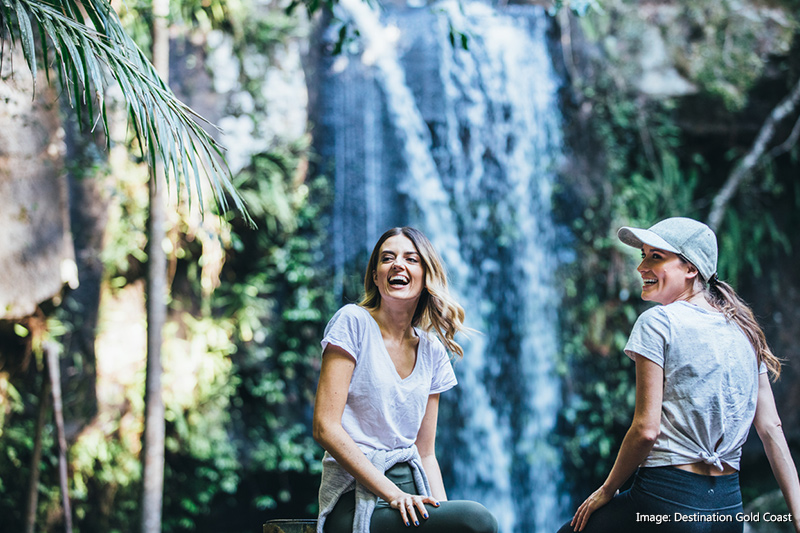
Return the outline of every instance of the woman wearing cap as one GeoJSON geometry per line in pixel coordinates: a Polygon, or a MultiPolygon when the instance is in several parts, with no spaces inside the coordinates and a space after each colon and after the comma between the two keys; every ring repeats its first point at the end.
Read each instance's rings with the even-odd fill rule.
{"type": "Polygon", "coordinates": [[[364,281],[365,294],[359,305],[346,305],[331,318],[322,341],[323,356],[313,418],[314,436],[326,451],[319,497],[318,533],[389,533],[407,531],[408,527],[444,533],[497,533],[497,523],[493,515],[477,502],[447,500],[434,447],[440,394],[457,384],[445,347],[458,356],[464,353],[453,337],[463,326],[464,311],[449,295],[445,272],[437,253],[427,238],[416,229],[405,227],[388,230],[378,241],[371,254],[364,281]]]}
{"type": "MultiPolygon", "coordinates": [[[[752,312],[728,284],[717,278],[717,241],[712,230],[696,220],[678,217],[666,219],[646,230],[624,227],[617,234],[623,243],[642,250],[642,261],[638,268],[643,281],[642,299],[663,304],[645,311],[636,321],[624,352],[636,362],[636,400],[634,417],[606,482],[580,505],[572,520],[561,528],[560,533],[574,530],[594,533],[615,531],[739,532],[744,529],[738,473],[742,447],[753,422],[792,516],[800,518],[800,485],[776,409],[767,373],[777,378],[781,370],[780,361],[773,355],[752,312]],[[633,486],[619,495],[618,488],[635,472],[633,486]]],[[[800,532],[798,521],[793,519],[795,530],[800,532]]]]}

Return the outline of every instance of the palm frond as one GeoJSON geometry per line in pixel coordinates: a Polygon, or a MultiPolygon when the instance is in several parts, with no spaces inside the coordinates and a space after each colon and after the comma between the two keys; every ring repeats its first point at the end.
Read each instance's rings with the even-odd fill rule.
{"type": "Polygon", "coordinates": [[[30,0],[0,0],[0,40],[4,37],[13,45],[21,45],[26,62],[35,79],[37,70],[36,45],[42,46],[41,55],[46,58],[49,45],[57,62],[51,67],[58,70],[64,91],[68,94],[71,104],[79,112],[84,106],[94,119],[93,100],[98,104],[98,120],[108,132],[104,93],[109,73],[122,90],[143,157],[152,170],[158,159],[163,163],[168,179],[174,177],[178,191],[182,181],[191,198],[195,193],[202,199],[199,178],[201,168],[211,185],[219,208],[224,211],[229,209],[228,194],[233,200],[236,208],[250,221],[246,208],[232,183],[222,148],[199,123],[214,126],[178,99],[166,85],[143,53],[123,29],[116,13],[106,0],[53,0],[49,2],[30,0]],[[33,25],[37,25],[42,39],[35,39],[33,25]]]}

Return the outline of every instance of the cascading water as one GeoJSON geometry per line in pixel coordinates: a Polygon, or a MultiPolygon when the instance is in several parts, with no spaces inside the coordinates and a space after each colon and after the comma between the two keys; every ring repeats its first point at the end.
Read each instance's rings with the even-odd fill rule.
{"type": "Polygon", "coordinates": [[[429,236],[447,263],[455,294],[467,311],[468,325],[479,331],[463,341],[467,354],[455,367],[461,386],[443,395],[437,447],[450,499],[478,499],[496,514],[502,533],[555,531],[566,516],[560,485],[559,453],[549,444],[559,406],[560,388],[554,369],[557,350],[557,295],[552,274],[557,265],[556,236],[550,209],[554,172],[561,155],[560,119],[556,95],[559,85],[547,50],[547,16],[539,6],[520,6],[498,10],[478,2],[441,2],[422,8],[396,7],[379,15],[361,0],[340,0],[337,17],[358,29],[359,39],[346,45],[344,54],[319,64],[318,103],[314,112],[316,146],[335,185],[333,243],[338,287],[345,275],[362,269],[364,257],[382,231],[394,225],[416,225],[429,236]],[[448,39],[454,29],[468,37],[468,48],[451,46],[448,39]]]}

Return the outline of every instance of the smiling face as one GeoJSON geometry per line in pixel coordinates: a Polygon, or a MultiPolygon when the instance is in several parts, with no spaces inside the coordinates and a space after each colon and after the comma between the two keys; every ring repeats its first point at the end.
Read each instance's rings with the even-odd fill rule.
{"type": "Polygon", "coordinates": [[[694,281],[698,274],[696,268],[688,262],[681,259],[677,254],[657,249],[644,244],[642,250],[642,261],[637,269],[643,278],[643,283],[641,296],[643,300],[657,302],[665,305],[680,299],[688,300],[693,293],[694,281]]]}
{"type": "Polygon", "coordinates": [[[420,297],[425,286],[425,270],[420,255],[413,242],[403,234],[398,234],[386,239],[381,246],[375,270],[373,270],[373,280],[380,294],[382,301],[390,300],[405,300],[416,304],[420,297]]]}

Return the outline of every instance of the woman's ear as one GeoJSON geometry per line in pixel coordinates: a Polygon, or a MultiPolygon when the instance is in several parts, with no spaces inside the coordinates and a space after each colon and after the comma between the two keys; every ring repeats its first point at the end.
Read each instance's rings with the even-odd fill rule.
{"type": "Polygon", "coordinates": [[[688,267],[687,270],[686,278],[689,279],[696,279],[699,273],[699,272],[695,266],[691,263],[686,262],[688,267]]]}

